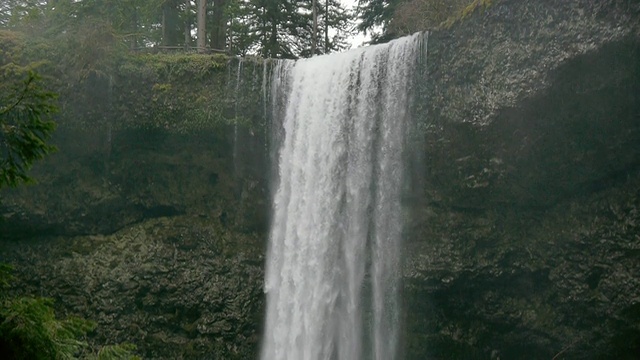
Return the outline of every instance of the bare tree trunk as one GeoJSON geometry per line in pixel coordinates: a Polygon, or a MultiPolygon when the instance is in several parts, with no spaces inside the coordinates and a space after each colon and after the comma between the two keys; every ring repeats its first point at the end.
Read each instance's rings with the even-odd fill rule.
{"type": "Polygon", "coordinates": [[[178,44],[180,35],[179,25],[179,16],[176,0],[164,0],[162,3],[162,45],[167,46],[174,46],[178,44]]]}
{"type": "Polygon", "coordinates": [[[226,4],[226,0],[215,0],[213,10],[214,14],[213,15],[211,27],[212,27],[210,43],[212,48],[220,50],[225,50],[226,46],[226,17],[224,13],[225,6],[226,4]]]}
{"type": "Polygon", "coordinates": [[[329,53],[329,4],[329,0],[325,0],[325,37],[324,52],[325,54],[329,53]]]}
{"type": "Polygon", "coordinates": [[[312,41],[311,52],[311,56],[313,56],[316,54],[317,40],[317,30],[318,26],[317,19],[317,0],[313,0],[312,3],[313,25],[312,41]]]}
{"type": "Polygon", "coordinates": [[[198,52],[202,53],[206,52],[206,28],[205,30],[206,22],[206,0],[197,0],[197,44],[198,52]]]}
{"type": "Polygon", "coordinates": [[[233,37],[233,32],[234,18],[232,17],[230,18],[229,31],[229,40],[227,45],[228,47],[228,53],[234,54],[233,46],[234,48],[233,37]]]}
{"type": "Polygon", "coordinates": [[[191,24],[189,19],[190,17],[190,4],[191,0],[185,0],[185,25],[184,42],[185,50],[188,50],[190,46],[191,38],[191,24]]]}
{"type": "Polygon", "coordinates": [[[162,6],[162,36],[161,43],[163,46],[167,46],[168,44],[167,31],[167,13],[166,6],[164,3],[162,6]]]}
{"type": "Polygon", "coordinates": [[[280,51],[280,47],[278,43],[277,32],[277,25],[275,21],[272,21],[271,26],[271,30],[269,42],[269,49],[270,49],[267,55],[265,56],[269,57],[274,58],[278,56],[280,51]]]}

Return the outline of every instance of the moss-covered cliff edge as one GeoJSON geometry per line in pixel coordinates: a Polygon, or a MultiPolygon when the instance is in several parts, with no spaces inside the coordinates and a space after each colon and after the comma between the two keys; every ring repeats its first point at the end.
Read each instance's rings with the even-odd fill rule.
{"type": "MultiPolygon", "coordinates": [[[[527,1],[503,0],[479,9],[450,28],[432,32],[428,39],[428,57],[417,88],[413,112],[423,131],[413,172],[414,184],[405,202],[410,210],[405,245],[405,358],[464,359],[564,358],[569,359],[634,358],[640,350],[639,218],[640,194],[640,8],[636,1],[527,1]]],[[[101,324],[96,339],[134,342],[149,358],[256,358],[262,314],[262,264],[268,224],[270,164],[268,84],[262,62],[201,58],[177,57],[138,60],[122,63],[113,77],[89,76],[67,92],[78,95],[65,106],[73,116],[62,124],[57,141],[62,150],[37,169],[38,186],[3,193],[1,234],[28,236],[30,241],[3,241],[2,259],[16,264],[21,285],[15,290],[56,297],[60,311],[96,318],[101,324]]]]}

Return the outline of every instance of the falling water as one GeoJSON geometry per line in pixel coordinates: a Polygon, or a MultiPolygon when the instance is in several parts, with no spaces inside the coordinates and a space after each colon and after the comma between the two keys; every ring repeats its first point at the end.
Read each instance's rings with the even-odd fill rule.
{"type": "Polygon", "coordinates": [[[288,83],[286,110],[284,114],[284,138],[279,157],[279,184],[274,199],[274,214],[266,269],[267,315],[262,355],[263,360],[369,359],[394,360],[398,352],[399,313],[398,294],[401,222],[400,194],[403,171],[402,159],[408,122],[409,92],[413,70],[420,51],[422,36],[414,35],[390,43],[328,56],[321,56],[277,66],[272,83],[288,83]]]}
{"type": "Polygon", "coordinates": [[[291,78],[290,73],[295,63],[292,61],[276,61],[271,72],[271,88],[270,86],[271,102],[270,106],[271,110],[270,121],[268,125],[269,136],[268,143],[270,144],[269,151],[269,163],[271,167],[269,194],[274,198],[279,180],[279,170],[278,168],[280,149],[278,145],[283,143],[284,134],[283,121],[285,117],[288,97],[291,89],[291,78]]]}
{"type": "MultiPolygon", "coordinates": [[[[235,102],[234,117],[235,115],[234,124],[233,151],[233,155],[234,173],[237,174],[238,172],[238,146],[239,148],[238,139],[238,101],[235,102]]],[[[235,98],[238,99],[240,94],[241,76],[244,59],[239,57],[236,77],[236,81],[235,98]]]]}
{"type": "Polygon", "coordinates": [[[263,61],[263,67],[261,87],[262,93],[263,115],[263,127],[265,130],[265,151],[268,151],[269,147],[269,143],[268,128],[269,130],[268,121],[268,112],[267,114],[268,102],[267,98],[268,94],[267,88],[268,80],[268,61],[263,61]]]}

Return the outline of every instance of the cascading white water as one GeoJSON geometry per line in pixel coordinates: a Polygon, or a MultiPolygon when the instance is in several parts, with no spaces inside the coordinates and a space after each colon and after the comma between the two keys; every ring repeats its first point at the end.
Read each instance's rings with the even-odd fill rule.
{"type": "MultiPolygon", "coordinates": [[[[238,151],[239,147],[238,130],[238,100],[235,102],[234,117],[235,115],[234,123],[233,148],[232,159],[233,157],[234,174],[238,175],[238,151]]],[[[242,72],[244,59],[239,57],[236,77],[236,81],[235,96],[237,100],[240,92],[241,80],[242,82],[241,74],[242,72]]]]}
{"type": "Polygon", "coordinates": [[[266,270],[267,313],[262,353],[262,360],[307,360],[330,359],[355,360],[361,359],[392,360],[397,356],[399,324],[398,284],[399,276],[399,244],[402,227],[400,197],[403,169],[402,160],[408,121],[409,89],[415,64],[419,56],[422,36],[418,34],[389,43],[327,56],[280,64],[276,69],[272,83],[286,83],[289,88],[284,119],[284,137],[279,159],[279,184],[274,199],[274,212],[266,270]]]}

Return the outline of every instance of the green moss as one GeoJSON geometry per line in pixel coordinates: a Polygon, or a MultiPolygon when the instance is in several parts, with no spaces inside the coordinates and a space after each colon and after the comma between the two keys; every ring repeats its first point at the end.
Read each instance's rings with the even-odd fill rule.
{"type": "Polygon", "coordinates": [[[253,132],[264,125],[264,100],[260,91],[264,59],[252,57],[242,58],[242,66],[238,66],[241,59],[221,54],[145,54],[110,51],[108,64],[90,68],[96,71],[83,71],[83,75],[79,76],[78,62],[70,61],[63,50],[48,51],[53,45],[18,32],[0,31],[0,57],[37,63],[45,59],[49,62],[43,69],[43,76],[51,81],[52,90],[59,93],[60,106],[63,110],[57,120],[62,127],[109,132],[124,129],[161,129],[168,132],[189,133],[211,130],[217,131],[229,125],[237,125],[249,129],[253,132]]]}
{"type": "Polygon", "coordinates": [[[445,21],[439,27],[447,29],[451,27],[456,23],[465,19],[472,15],[477,9],[481,8],[485,10],[493,4],[495,0],[475,0],[465,7],[457,14],[451,17],[445,21]]]}
{"type": "Polygon", "coordinates": [[[154,84],[152,88],[153,91],[159,92],[163,92],[170,91],[173,85],[165,83],[160,83],[162,84],[154,84]]]}
{"type": "Polygon", "coordinates": [[[184,54],[176,53],[174,54],[149,54],[129,55],[126,59],[125,66],[129,66],[136,71],[141,71],[145,72],[146,69],[140,69],[145,67],[159,74],[165,73],[171,77],[181,77],[187,75],[193,80],[194,77],[200,79],[215,72],[225,69],[230,58],[223,54],[206,55],[196,54],[184,54]]]}

